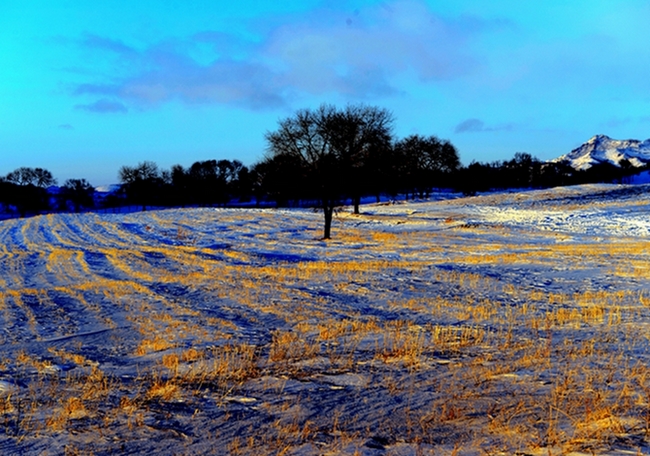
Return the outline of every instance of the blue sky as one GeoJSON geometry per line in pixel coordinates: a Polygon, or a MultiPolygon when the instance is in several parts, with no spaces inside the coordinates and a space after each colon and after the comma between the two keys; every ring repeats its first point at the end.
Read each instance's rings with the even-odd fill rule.
{"type": "Polygon", "coordinates": [[[116,0],[97,2],[74,0],[1,0],[0,5],[0,176],[20,166],[45,167],[60,180],[85,176],[94,186],[117,182],[118,167],[152,159],[162,167],[215,158],[238,159],[249,165],[262,158],[265,148],[264,133],[275,128],[278,120],[301,108],[328,104],[365,103],[393,111],[397,138],[416,133],[448,139],[457,146],[463,163],[509,159],[517,152],[526,152],[545,160],[568,152],[597,133],[620,139],[650,137],[650,5],[647,1],[547,0],[543,2],[466,0],[312,1],[214,1],[116,0]]]}

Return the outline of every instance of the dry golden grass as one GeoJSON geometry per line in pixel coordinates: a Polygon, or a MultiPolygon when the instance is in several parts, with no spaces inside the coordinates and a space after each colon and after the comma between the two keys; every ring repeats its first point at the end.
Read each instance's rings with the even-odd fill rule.
{"type": "Polygon", "coordinates": [[[170,401],[179,398],[181,395],[181,390],[178,384],[170,379],[165,381],[158,379],[151,386],[146,393],[146,397],[149,399],[158,399],[164,401],[170,401]]]}
{"type": "Polygon", "coordinates": [[[168,341],[160,337],[157,336],[152,339],[143,339],[140,343],[136,351],[136,355],[142,356],[154,352],[163,351],[173,347],[174,345],[168,341]]]}
{"type": "Polygon", "coordinates": [[[46,421],[45,426],[55,431],[60,431],[68,427],[69,421],[86,417],[88,413],[84,404],[81,399],[74,397],[70,397],[63,401],[59,409],[54,412],[46,421]]]}
{"type": "Polygon", "coordinates": [[[269,352],[269,361],[274,363],[283,362],[288,362],[309,359],[319,354],[320,350],[320,346],[317,342],[306,340],[305,335],[294,331],[277,331],[273,333],[271,346],[269,352]]]}

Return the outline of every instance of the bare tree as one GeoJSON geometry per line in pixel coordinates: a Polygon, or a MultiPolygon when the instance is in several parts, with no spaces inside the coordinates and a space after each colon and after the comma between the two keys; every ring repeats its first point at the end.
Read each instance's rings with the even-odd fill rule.
{"type": "Polygon", "coordinates": [[[123,166],[119,171],[119,177],[123,187],[128,197],[138,204],[142,204],[142,211],[146,210],[146,206],[153,203],[159,196],[159,190],[163,183],[162,175],[156,163],[149,161],[143,161],[136,167],[123,166]]]}
{"type": "Polygon", "coordinates": [[[310,183],[319,201],[324,214],[324,239],[329,239],[331,235],[331,225],[334,208],[340,204],[342,190],[338,182],[340,175],[339,161],[331,142],[331,129],[336,111],[335,106],[323,104],[317,110],[303,109],[298,111],[292,116],[280,121],[278,130],[274,132],[267,132],[266,137],[268,144],[269,160],[282,156],[293,157],[302,163],[304,168],[310,177],[310,183]]]}
{"type": "Polygon", "coordinates": [[[56,184],[56,179],[54,179],[50,171],[40,168],[21,167],[11,172],[4,178],[4,182],[8,183],[12,188],[9,197],[5,199],[16,207],[21,216],[26,216],[28,212],[32,212],[37,213],[41,211],[49,209],[50,199],[46,189],[48,187],[56,184]]]}
{"type": "Polygon", "coordinates": [[[45,169],[41,168],[34,168],[33,172],[34,178],[34,184],[38,187],[42,188],[46,188],[56,184],[57,180],[53,177],[51,172],[45,169]]]}
{"type": "Polygon", "coordinates": [[[79,212],[82,207],[90,208],[94,206],[94,202],[93,198],[94,188],[87,180],[82,178],[83,179],[68,179],[62,188],[63,206],[67,206],[68,201],[71,202],[74,207],[75,212],[79,212]]]}
{"type": "Polygon", "coordinates": [[[42,188],[46,188],[56,184],[56,179],[54,179],[50,171],[42,168],[36,168],[20,167],[7,175],[5,179],[8,182],[21,186],[33,185],[42,188]]]}
{"type": "Polygon", "coordinates": [[[358,105],[349,105],[343,110],[335,113],[328,128],[334,152],[340,161],[344,176],[342,176],[347,187],[347,192],[353,201],[355,215],[359,213],[359,206],[362,193],[375,186],[372,181],[379,176],[378,169],[380,165],[381,155],[390,145],[392,138],[392,127],[394,120],[392,115],[388,110],[372,106],[358,105]]]}
{"type": "Polygon", "coordinates": [[[21,167],[9,173],[5,178],[6,181],[15,185],[24,186],[32,184],[33,186],[34,177],[33,168],[21,167]]]}
{"type": "Polygon", "coordinates": [[[400,166],[399,174],[408,195],[409,189],[412,193],[419,192],[421,197],[429,194],[435,183],[441,184],[443,177],[448,176],[460,167],[460,162],[456,148],[448,140],[441,140],[434,136],[411,135],[397,142],[394,147],[396,157],[400,166]]]}
{"type": "Polygon", "coordinates": [[[294,115],[280,121],[278,130],[266,134],[268,146],[267,164],[278,163],[278,157],[292,157],[303,165],[295,168],[307,174],[309,188],[302,189],[303,194],[313,194],[318,200],[324,215],[324,238],[329,239],[331,235],[331,225],[334,208],[342,203],[347,197],[352,197],[357,214],[362,191],[368,189],[373,167],[370,163],[377,158],[381,149],[390,146],[393,117],[387,110],[374,107],[361,105],[350,105],[341,111],[331,105],[324,104],[315,110],[305,109],[297,111],[294,115]]]}

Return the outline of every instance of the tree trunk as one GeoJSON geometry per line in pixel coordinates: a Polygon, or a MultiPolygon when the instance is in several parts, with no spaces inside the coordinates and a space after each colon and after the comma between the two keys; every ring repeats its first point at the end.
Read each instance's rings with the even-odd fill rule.
{"type": "Polygon", "coordinates": [[[360,200],[360,196],[355,196],[354,199],[354,214],[358,214],[357,215],[361,212],[359,212],[360,200]]]}
{"type": "Polygon", "coordinates": [[[329,205],[325,204],[323,207],[325,223],[324,228],[324,234],[323,239],[331,239],[331,227],[333,212],[333,205],[329,205]]]}

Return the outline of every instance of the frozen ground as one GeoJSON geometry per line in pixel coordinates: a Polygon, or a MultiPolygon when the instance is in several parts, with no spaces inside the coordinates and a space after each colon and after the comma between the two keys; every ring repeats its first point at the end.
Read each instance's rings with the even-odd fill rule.
{"type": "Polygon", "coordinates": [[[650,186],[597,185],[436,201],[362,206],[361,216],[342,210],[335,218],[332,241],[320,241],[322,215],[308,210],[180,209],[127,214],[54,215],[0,222],[0,454],[414,454],[650,454],[650,371],[648,343],[650,316],[650,186]]]}

